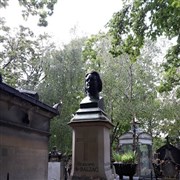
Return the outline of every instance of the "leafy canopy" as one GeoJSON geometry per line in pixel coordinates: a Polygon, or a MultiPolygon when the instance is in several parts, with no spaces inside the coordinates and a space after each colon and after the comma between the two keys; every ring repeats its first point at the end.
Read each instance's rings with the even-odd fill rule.
{"type": "Polygon", "coordinates": [[[60,116],[55,118],[51,123],[51,133],[52,135],[50,139],[50,150],[53,146],[57,146],[62,152],[70,152],[72,144],[71,139],[71,129],[67,124],[70,120],[72,118],[72,114],[76,112],[79,107],[79,102],[83,99],[84,95],[84,79],[85,75],[84,64],[82,60],[82,47],[84,43],[84,38],[76,38],[66,45],[64,45],[62,49],[58,49],[50,52],[46,54],[44,58],[43,69],[45,76],[44,80],[39,85],[37,89],[43,102],[54,105],[59,101],[62,101],[61,111],[60,116]]]}
{"type": "Polygon", "coordinates": [[[13,29],[6,25],[4,20],[0,17],[0,72],[3,76],[3,81],[14,87],[19,87],[33,90],[39,83],[44,76],[44,72],[43,67],[45,54],[50,51],[54,48],[54,44],[50,42],[50,37],[46,34],[37,36],[28,28],[21,26],[17,28],[13,29]]]}
{"type": "Polygon", "coordinates": [[[124,54],[114,59],[109,52],[110,48],[110,42],[111,38],[106,34],[101,33],[98,35],[94,35],[86,41],[85,46],[83,49],[83,57],[86,65],[86,69],[94,69],[98,71],[102,75],[103,85],[103,96],[104,98],[106,111],[110,118],[113,123],[117,125],[118,132],[116,130],[118,136],[126,132],[129,128],[130,121],[132,120],[132,115],[136,114],[138,118],[151,134],[154,134],[153,130],[157,125],[159,121],[157,109],[158,109],[160,105],[157,99],[156,86],[155,86],[159,81],[159,76],[156,75],[159,70],[158,65],[154,63],[150,60],[155,56],[159,56],[159,52],[158,48],[155,44],[150,41],[146,42],[144,47],[142,50],[142,55],[134,64],[130,61],[128,56],[124,54]]]}
{"type": "Polygon", "coordinates": [[[180,65],[180,19],[180,0],[152,0],[148,1],[140,0],[134,0],[132,1],[124,1],[123,8],[118,12],[114,14],[112,18],[107,25],[110,28],[109,31],[113,38],[112,41],[112,48],[110,52],[116,57],[124,53],[127,53],[132,61],[136,61],[140,54],[146,38],[153,40],[157,40],[158,37],[163,36],[176,40],[176,43],[170,47],[166,55],[166,61],[164,64],[164,68],[165,72],[163,81],[159,89],[160,92],[167,91],[171,91],[174,87],[178,87],[180,80],[180,73],[179,69],[180,65]]]}
{"type": "MultiPolygon", "coordinates": [[[[39,15],[39,21],[38,25],[41,26],[48,26],[47,17],[52,15],[54,11],[54,6],[57,2],[57,0],[18,0],[19,4],[23,9],[22,10],[22,15],[24,19],[26,19],[30,16],[29,15],[35,16],[39,15]]],[[[0,8],[6,8],[9,4],[9,0],[4,0],[0,1],[0,8]]]]}

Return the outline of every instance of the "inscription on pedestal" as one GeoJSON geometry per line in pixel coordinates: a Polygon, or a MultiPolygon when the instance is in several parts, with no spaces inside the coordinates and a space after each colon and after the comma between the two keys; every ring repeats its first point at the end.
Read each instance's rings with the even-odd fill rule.
{"type": "Polygon", "coordinates": [[[91,162],[87,163],[89,162],[78,162],[76,167],[75,170],[75,171],[84,172],[98,172],[98,167],[94,164],[96,163],[91,162]]]}

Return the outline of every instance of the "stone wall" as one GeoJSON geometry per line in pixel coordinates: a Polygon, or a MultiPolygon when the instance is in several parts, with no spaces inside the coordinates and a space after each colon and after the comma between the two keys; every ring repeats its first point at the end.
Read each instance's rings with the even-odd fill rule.
{"type": "Polygon", "coordinates": [[[1,178],[0,179],[2,179],[6,180],[9,173],[9,179],[12,180],[43,180],[47,179],[47,175],[48,153],[48,137],[44,137],[38,134],[21,130],[7,127],[0,126],[0,131],[0,174],[1,178]]]}

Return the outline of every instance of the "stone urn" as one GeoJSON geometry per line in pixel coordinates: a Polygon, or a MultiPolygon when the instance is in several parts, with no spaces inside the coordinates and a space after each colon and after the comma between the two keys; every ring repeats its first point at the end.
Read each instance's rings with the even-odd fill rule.
{"type": "Polygon", "coordinates": [[[135,175],[136,171],[137,164],[128,163],[114,162],[113,164],[115,168],[116,174],[120,175],[119,176],[119,179],[122,180],[123,178],[123,176],[129,176],[129,179],[132,180],[133,180],[133,176],[135,175]]]}

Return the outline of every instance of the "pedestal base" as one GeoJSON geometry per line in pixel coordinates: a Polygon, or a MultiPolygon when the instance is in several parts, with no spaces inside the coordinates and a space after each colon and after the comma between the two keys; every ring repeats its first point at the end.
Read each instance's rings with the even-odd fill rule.
{"type": "Polygon", "coordinates": [[[70,179],[73,180],[113,180],[111,167],[110,160],[110,130],[113,126],[111,122],[107,117],[102,107],[102,99],[92,99],[89,97],[85,97],[80,104],[80,109],[76,113],[72,120],[70,121],[69,125],[72,127],[73,131],[72,165],[72,169],[70,179]]]}
{"type": "Polygon", "coordinates": [[[73,129],[73,147],[72,166],[72,170],[70,179],[73,180],[111,180],[113,179],[112,174],[112,172],[110,164],[110,130],[107,125],[107,122],[97,121],[90,121],[88,122],[72,123],[71,126],[73,129]]]}

